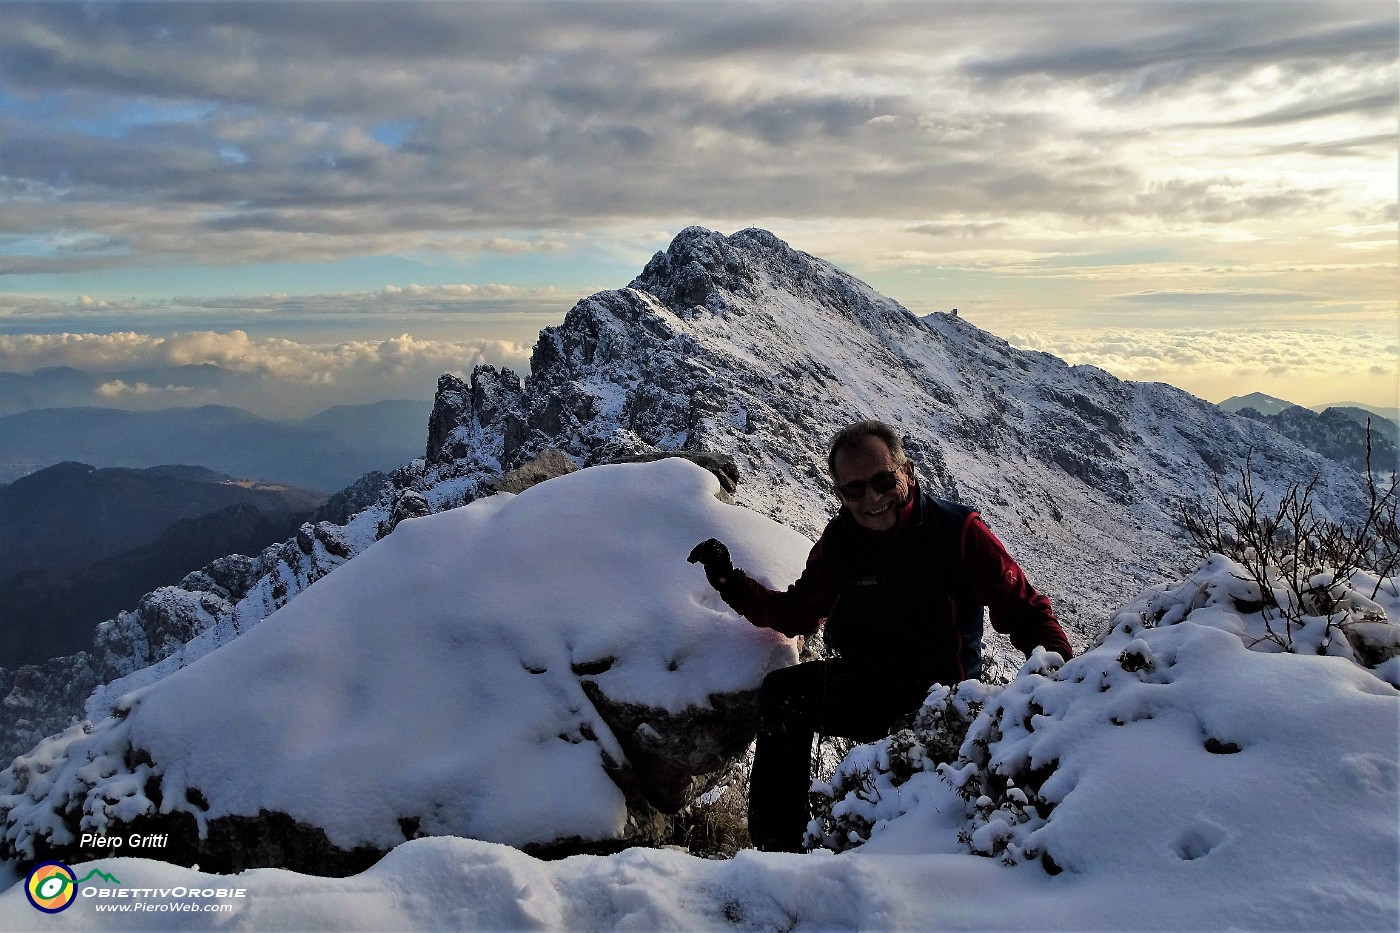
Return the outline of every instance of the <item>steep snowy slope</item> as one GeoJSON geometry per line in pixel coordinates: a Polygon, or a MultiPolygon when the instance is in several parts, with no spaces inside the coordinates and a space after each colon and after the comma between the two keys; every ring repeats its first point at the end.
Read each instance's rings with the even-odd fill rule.
{"type": "MultiPolygon", "coordinates": [[[[936,314],[922,319],[830,264],[791,248],[766,230],[744,230],[729,236],[694,227],[685,230],[626,287],[580,300],[561,325],[542,331],[525,380],[508,370],[479,366],[467,382],[444,375],[430,419],[426,457],[397,471],[378,502],[343,526],[321,523],[259,558],[159,591],[100,631],[94,657],[63,666],[91,670],[102,686],[88,705],[88,715],[99,719],[121,693],[153,681],[234,637],[369,545],[397,514],[454,507],[479,496],[491,478],[549,448],[561,448],[582,465],[660,449],[716,450],[733,455],[744,475],[735,497],[742,503],[813,538],[837,504],[826,488],[825,442],[840,425],[863,418],[878,417],[899,427],[926,487],[975,505],[1054,603],[1079,646],[1106,623],[1105,606],[1185,565],[1172,505],[1210,492],[1214,472],[1231,472],[1252,448],[1257,488],[1270,491],[1320,472],[1319,504],[1334,514],[1347,514],[1360,504],[1360,476],[1252,422],[1164,384],[1125,383],[1094,367],[1072,367],[1047,354],[1022,351],[960,319],[936,314]]],[[[47,701],[42,673],[15,680],[0,726],[17,742],[63,727],[71,710],[47,701]]],[[[993,649],[1005,659],[1014,655],[1003,642],[993,649]]]]}

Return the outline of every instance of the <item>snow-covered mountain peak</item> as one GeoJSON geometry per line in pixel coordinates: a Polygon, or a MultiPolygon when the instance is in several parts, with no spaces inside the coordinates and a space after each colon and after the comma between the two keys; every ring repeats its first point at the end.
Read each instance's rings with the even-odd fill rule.
{"type": "Polygon", "coordinates": [[[867,329],[908,328],[916,323],[916,318],[898,303],[875,292],[869,286],[830,263],[795,249],[766,229],[749,228],[728,236],[695,225],[680,231],[666,250],[655,254],[641,274],[628,286],[651,294],[684,319],[701,318],[706,311],[725,317],[754,311],[774,294],[787,296],[839,314],[867,329]]]}
{"type": "Polygon", "coordinates": [[[829,491],[825,444],[836,430],[853,421],[876,417],[900,429],[926,489],[974,504],[1050,593],[1068,620],[1087,635],[1100,623],[1075,617],[1100,594],[1159,580],[1176,568],[1179,530],[1172,516],[1176,502],[1212,488],[1212,473],[1229,473],[1250,448],[1265,487],[1322,472],[1320,503],[1342,513],[1358,501],[1357,477],[1259,427],[1171,386],[1124,382],[1095,367],[1073,367],[1048,354],[1024,351],[954,315],[917,316],[831,264],[794,249],[766,230],[744,230],[729,236],[692,226],[683,231],[626,287],[589,296],[572,307],[562,324],[542,331],[523,384],[511,373],[483,367],[439,396],[427,473],[412,480],[428,494],[450,478],[517,466],[548,448],[560,448],[581,465],[669,449],[722,451],[732,456],[744,475],[736,499],[814,538],[838,504],[829,491]]]}

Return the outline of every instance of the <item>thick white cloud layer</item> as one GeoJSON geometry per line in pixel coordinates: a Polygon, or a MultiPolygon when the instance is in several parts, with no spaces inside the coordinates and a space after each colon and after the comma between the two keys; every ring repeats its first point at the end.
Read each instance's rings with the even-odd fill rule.
{"type": "Polygon", "coordinates": [[[1235,331],[1213,330],[1175,331],[1058,331],[1014,333],[1007,339],[1018,348],[1046,351],[1074,365],[1094,365],[1124,379],[1140,381],[1168,381],[1211,401],[1258,391],[1307,406],[1375,398],[1377,404],[1400,405],[1400,344],[1392,334],[1354,328],[1351,332],[1314,331],[1235,331]]]}
{"type": "MultiPolygon", "coordinates": [[[[43,367],[65,366],[92,371],[110,371],[146,367],[172,367],[211,364],[233,372],[254,373],[294,382],[329,383],[373,373],[398,373],[418,369],[461,369],[484,363],[521,367],[528,363],[530,347],[502,341],[457,342],[421,340],[407,334],[379,341],[352,341],[329,346],[314,346],[282,338],[253,339],[241,329],[225,333],[193,332],[164,337],[128,332],[110,334],[0,335],[0,371],[29,372],[43,367]]],[[[116,381],[111,394],[139,391],[116,381]]]]}
{"type": "Polygon", "coordinates": [[[200,331],[163,336],[133,332],[0,335],[0,372],[29,373],[48,367],[68,367],[94,374],[91,391],[64,386],[53,387],[47,405],[82,405],[142,409],[209,404],[232,405],[269,417],[304,417],[335,404],[364,403],[388,398],[431,399],[439,376],[447,371],[466,377],[476,365],[508,366],[520,373],[527,372],[531,346],[506,340],[431,340],[404,334],[388,339],[347,341],[323,346],[279,337],[254,338],[240,329],[226,332],[200,331]],[[187,367],[218,367],[215,373],[195,371],[187,367]]]}

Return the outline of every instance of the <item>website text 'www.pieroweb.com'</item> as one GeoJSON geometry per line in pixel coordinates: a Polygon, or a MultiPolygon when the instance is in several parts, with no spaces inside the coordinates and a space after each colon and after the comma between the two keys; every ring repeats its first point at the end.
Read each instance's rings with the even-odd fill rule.
{"type": "Polygon", "coordinates": [[[93,909],[97,912],[125,913],[129,912],[136,913],[148,912],[155,913],[189,913],[204,912],[208,913],[225,912],[231,913],[234,909],[234,905],[230,903],[204,903],[188,901],[166,901],[162,902],[134,901],[132,902],[95,902],[93,909]]]}

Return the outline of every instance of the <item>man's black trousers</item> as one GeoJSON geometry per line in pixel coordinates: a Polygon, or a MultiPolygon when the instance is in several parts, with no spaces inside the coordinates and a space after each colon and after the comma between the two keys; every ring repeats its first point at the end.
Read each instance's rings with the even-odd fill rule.
{"type": "Polygon", "coordinates": [[[875,669],[856,667],[840,657],[803,663],[773,671],[763,680],[760,696],[760,722],[749,789],[749,832],[755,847],[771,851],[802,851],[801,841],[810,816],[808,793],[811,781],[812,742],[815,734],[849,738],[866,743],[884,737],[897,719],[918,709],[931,687],[875,669]]]}

